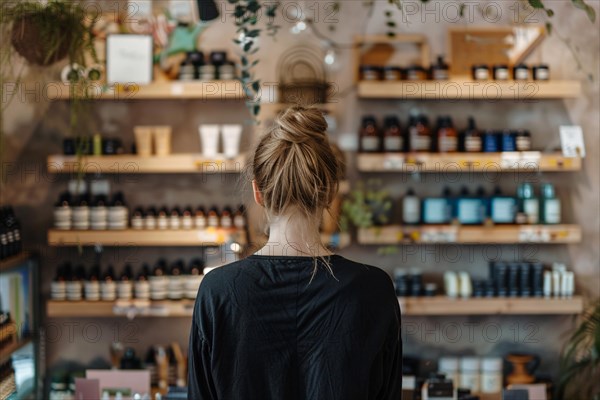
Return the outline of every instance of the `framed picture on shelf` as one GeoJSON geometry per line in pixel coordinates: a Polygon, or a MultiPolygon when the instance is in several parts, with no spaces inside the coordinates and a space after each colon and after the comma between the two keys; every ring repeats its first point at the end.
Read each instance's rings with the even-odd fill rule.
{"type": "Polygon", "coordinates": [[[108,84],[148,84],[152,82],[153,70],[153,40],[151,35],[133,34],[112,34],[107,36],[106,51],[106,72],[108,84]]]}

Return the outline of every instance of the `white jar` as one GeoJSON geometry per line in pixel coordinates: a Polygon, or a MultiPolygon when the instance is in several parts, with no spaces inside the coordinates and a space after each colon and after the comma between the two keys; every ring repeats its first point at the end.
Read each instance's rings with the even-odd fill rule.
{"type": "Polygon", "coordinates": [[[481,376],[480,389],[481,393],[501,393],[503,386],[503,376],[502,371],[503,363],[501,358],[497,358],[483,358],[481,361],[481,376]]]}
{"type": "Polygon", "coordinates": [[[459,387],[459,376],[460,378],[459,369],[459,361],[457,357],[441,357],[438,362],[438,372],[445,374],[446,378],[453,381],[454,388],[459,387]]]}
{"type": "Polygon", "coordinates": [[[462,357],[460,360],[460,388],[467,388],[471,390],[471,392],[477,393],[480,392],[480,383],[481,379],[480,374],[480,362],[479,358],[475,357],[462,357]]]}

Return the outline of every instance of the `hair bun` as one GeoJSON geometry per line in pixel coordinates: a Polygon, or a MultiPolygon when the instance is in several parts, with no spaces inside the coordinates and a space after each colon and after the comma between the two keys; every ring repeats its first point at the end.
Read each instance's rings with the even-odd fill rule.
{"type": "Polygon", "coordinates": [[[275,128],[272,133],[274,138],[296,144],[303,143],[310,140],[317,140],[321,141],[326,139],[326,135],[327,123],[321,111],[312,107],[293,106],[284,111],[281,115],[276,118],[275,123],[275,128]]]}

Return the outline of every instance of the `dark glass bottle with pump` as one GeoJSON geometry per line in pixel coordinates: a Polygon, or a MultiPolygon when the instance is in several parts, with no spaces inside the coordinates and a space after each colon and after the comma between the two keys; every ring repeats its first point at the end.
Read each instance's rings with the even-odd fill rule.
{"type": "Polygon", "coordinates": [[[462,136],[461,145],[461,150],[465,152],[482,152],[482,139],[481,134],[476,127],[475,121],[473,117],[469,117],[468,122],[468,127],[464,132],[462,136]]]}
{"type": "Polygon", "coordinates": [[[362,120],[362,124],[359,137],[359,146],[360,152],[381,152],[381,137],[379,131],[377,127],[375,118],[372,116],[365,116],[362,120]]]}
{"type": "Polygon", "coordinates": [[[437,151],[441,153],[456,152],[458,149],[458,139],[456,130],[454,129],[451,117],[447,116],[438,118],[438,127],[437,134],[436,147],[437,151]]]}
{"type": "Polygon", "coordinates": [[[444,61],[444,57],[440,55],[437,58],[437,63],[431,66],[431,79],[436,80],[449,80],[449,68],[448,64],[444,61]]]}
{"type": "Polygon", "coordinates": [[[409,145],[410,151],[415,152],[431,152],[431,135],[428,118],[425,116],[419,116],[414,118],[409,130],[409,145]]]}
{"type": "Polygon", "coordinates": [[[400,123],[397,117],[393,116],[387,116],[384,121],[383,151],[386,152],[402,152],[404,149],[404,142],[401,130],[400,123]]]}
{"type": "Polygon", "coordinates": [[[422,220],[424,224],[447,224],[451,222],[452,214],[452,205],[451,192],[449,188],[445,187],[443,190],[441,197],[424,198],[422,202],[422,220]]]}

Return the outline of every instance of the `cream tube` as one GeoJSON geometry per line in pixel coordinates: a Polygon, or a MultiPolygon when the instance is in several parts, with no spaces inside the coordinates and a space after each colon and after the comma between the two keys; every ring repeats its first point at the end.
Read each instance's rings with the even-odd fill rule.
{"type": "Polygon", "coordinates": [[[152,131],[151,127],[145,126],[135,126],[134,131],[137,156],[147,157],[152,155],[152,131]]]}
{"type": "Polygon", "coordinates": [[[202,150],[203,157],[215,159],[218,153],[219,135],[219,125],[199,125],[199,131],[202,150]]]}
{"type": "Polygon", "coordinates": [[[154,136],[155,152],[157,156],[165,156],[171,154],[171,144],[172,128],[169,126],[154,126],[154,136]]]}
{"type": "Polygon", "coordinates": [[[234,158],[239,155],[239,149],[240,141],[242,130],[242,125],[236,124],[230,125],[222,125],[221,128],[223,137],[223,141],[224,153],[226,158],[234,158]]]}

